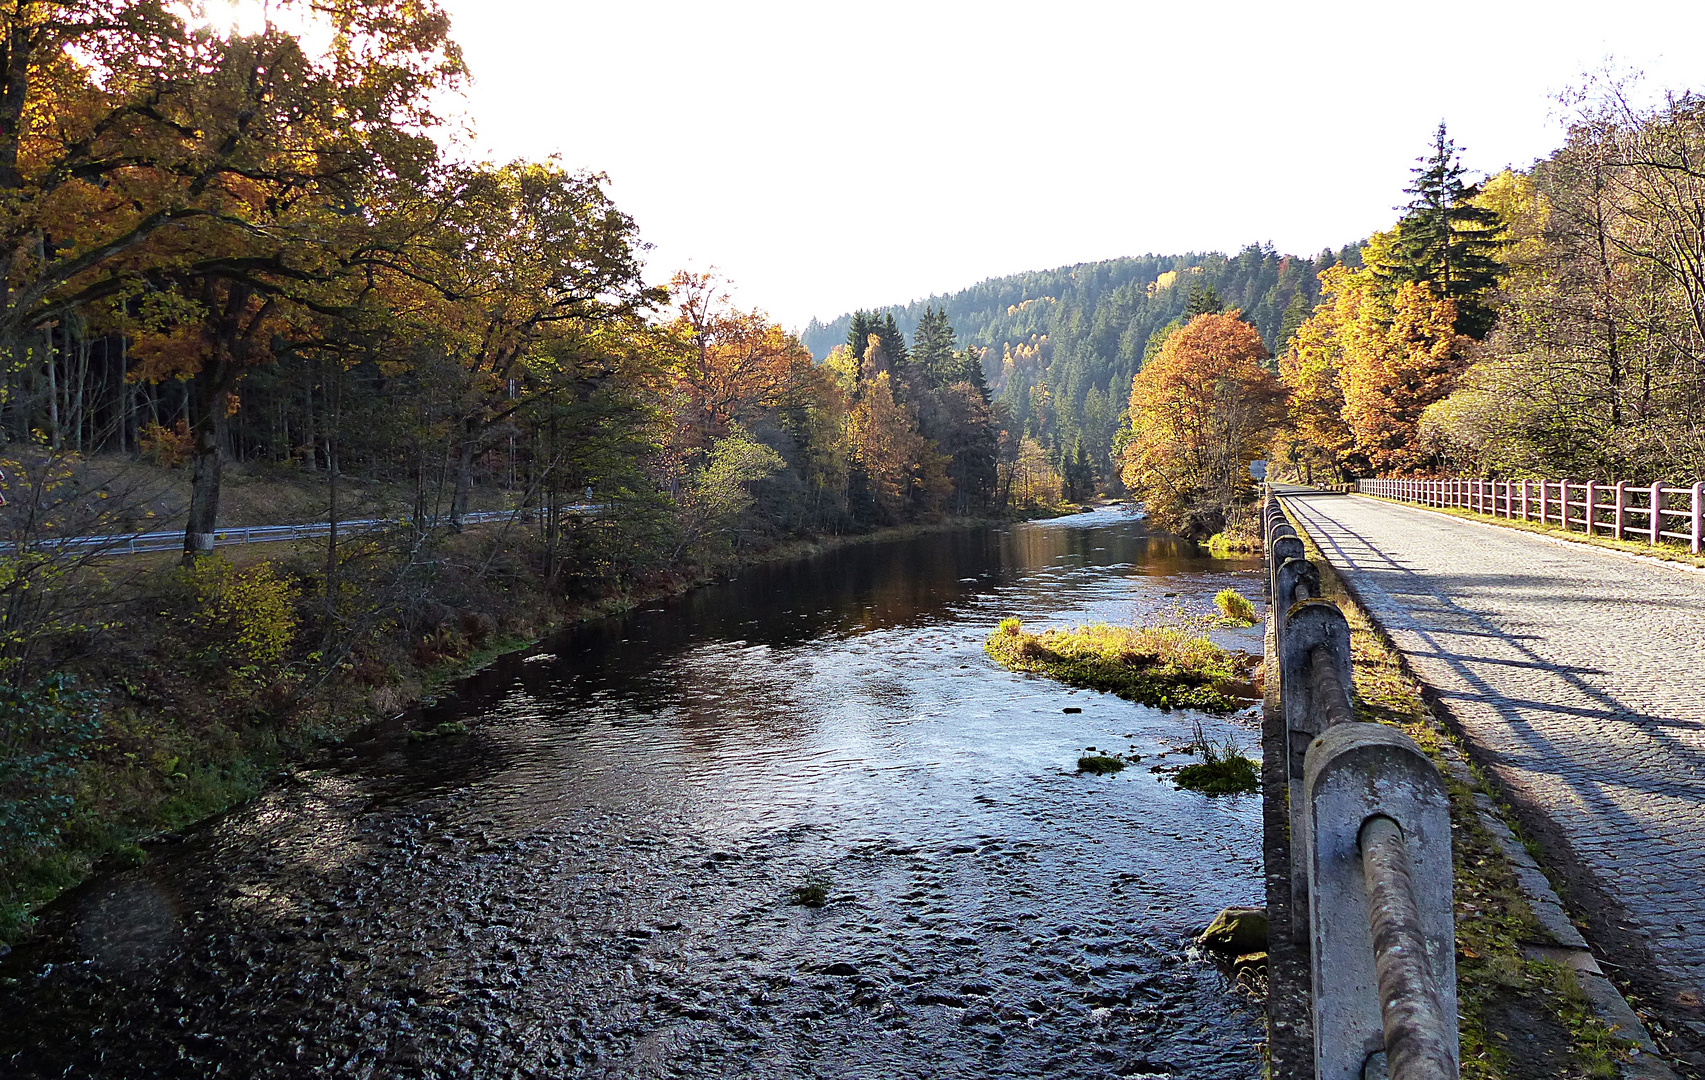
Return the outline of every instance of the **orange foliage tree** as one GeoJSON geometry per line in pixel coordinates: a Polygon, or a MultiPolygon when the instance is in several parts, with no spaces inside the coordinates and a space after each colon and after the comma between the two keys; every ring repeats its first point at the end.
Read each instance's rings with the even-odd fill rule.
{"type": "Polygon", "coordinates": [[[1150,519],[1163,528],[1201,539],[1225,529],[1251,500],[1253,489],[1248,464],[1260,457],[1282,412],[1284,390],[1263,364],[1267,354],[1258,332],[1233,313],[1202,314],[1172,334],[1158,353],[1133,379],[1130,407],[1131,435],[1125,447],[1122,476],[1127,486],[1142,501],[1150,519]]]}
{"type": "Polygon", "coordinates": [[[684,347],[674,372],[686,407],[681,418],[686,440],[700,450],[727,433],[734,423],[751,419],[755,414],[803,407],[828,384],[817,372],[811,354],[798,339],[757,311],[743,312],[734,309],[712,275],[683,272],[675,274],[669,288],[680,309],[674,327],[684,347]]]}

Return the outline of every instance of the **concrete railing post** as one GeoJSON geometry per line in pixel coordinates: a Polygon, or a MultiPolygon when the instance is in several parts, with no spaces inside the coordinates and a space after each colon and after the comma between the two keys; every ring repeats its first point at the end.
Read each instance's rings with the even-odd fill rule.
{"type": "Polygon", "coordinates": [[[1652,484],[1650,489],[1649,542],[1653,545],[1658,545],[1662,538],[1664,484],[1660,481],[1652,484]]]}
{"type": "Polygon", "coordinates": [[[1286,735],[1284,752],[1291,810],[1292,883],[1292,938],[1299,943],[1309,940],[1308,902],[1309,816],[1302,812],[1305,759],[1310,744],[1334,723],[1348,722],[1353,716],[1349,694],[1352,684],[1348,625],[1336,603],[1313,598],[1293,604],[1286,613],[1277,641],[1280,702],[1286,735]]]}
{"type": "Polygon", "coordinates": [[[1548,502],[1549,480],[1541,479],[1539,483],[1539,508],[1540,522],[1543,524],[1548,522],[1548,502]]]}
{"type": "Polygon", "coordinates": [[[1449,802],[1441,775],[1417,745],[1403,733],[1385,725],[1355,723],[1332,727],[1311,744],[1306,757],[1303,804],[1310,838],[1308,869],[1316,1075],[1321,1080],[1362,1080],[1374,1055],[1387,1055],[1389,1076],[1441,1078],[1459,1075],[1449,802]]]}
{"type": "Polygon", "coordinates": [[[1285,627],[1285,619],[1290,607],[1303,600],[1320,598],[1322,594],[1319,572],[1312,562],[1302,557],[1293,556],[1283,559],[1274,573],[1274,586],[1272,608],[1274,614],[1276,633],[1282,635],[1285,627]]]}
{"type": "Polygon", "coordinates": [[[1524,479],[1521,483],[1521,520],[1525,522],[1529,520],[1529,506],[1530,500],[1529,495],[1530,481],[1524,479]]]}
{"type": "Polygon", "coordinates": [[[1288,559],[1305,559],[1306,553],[1303,544],[1287,521],[1276,529],[1268,546],[1269,556],[1269,594],[1276,605],[1281,595],[1279,590],[1278,571],[1288,559]]]}
{"type": "Polygon", "coordinates": [[[1598,486],[1596,481],[1588,480],[1585,486],[1584,513],[1584,530],[1586,535],[1590,536],[1594,535],[1596,522],[1598,486]]]}
{"type": "Polygon", "coordinates": [[[1614,522],[1613,526],[1615,539],[1620,540],[1625,539],[1625,534],[1627,503],[1627,481],[1618,481],[1615,485],[1614,522]]]}

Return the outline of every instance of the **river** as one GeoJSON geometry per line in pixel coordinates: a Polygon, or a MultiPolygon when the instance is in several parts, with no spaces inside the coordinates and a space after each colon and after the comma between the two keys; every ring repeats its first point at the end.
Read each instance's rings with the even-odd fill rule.
{"type": "MultiPolygon", "coordinates": [[[[1261,902],[1259,796],[1202,797],[1149,770],[1200,715],[1152,709],[995,668],[980,646],[999,618],[1016,613],[1030,626],[1142,620],[1181,603],[1200,611],[1227,584],[1260,597],[1259,562],[1209,559],[1118,508],[1063,519],[850,546],[810,559],[766,566],[632,613],[572,628],[495,664],[426,711],[375,727],[177,843],[151,845],[146,865],[86,884],[46,911],[40,936],[0,962],[0,1056],[6,1076],[949,1077],[1259,1076],[1260,1009],[1187,939],[1222,906],[1261,902]],[[1142,755],[1142,763],[1112,776],[1078,775],[1074,761],[1087,747],[1142,755]],[[469,734],[409,741],[407,731],[461,720],[469,734]],[[813,883],[827,890],[821,908],[790,903],[792,890],[813,883]]],[[[1253,717],[1207,718],[1208,732],[1256,750],[1253,717]]],[[[1221,642],[1257,651],[1257,631],[1227,631],[1221,642]]]]}

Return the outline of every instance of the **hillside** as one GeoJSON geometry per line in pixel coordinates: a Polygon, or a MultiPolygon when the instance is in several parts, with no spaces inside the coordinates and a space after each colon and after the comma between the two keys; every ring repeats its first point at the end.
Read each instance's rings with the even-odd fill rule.
{"type": "MultiPolygon", "coordinates": [[[[981,348],[988,382],[1019,428],[1031,431],[1046,444],[1070,450],[1079,434],[1106,476],[1110,471],[1109,449],[1135,373],[1152,334],[1183,314],[1196,285],[1211,286],[1225,308],[1241,309],[1273,352],[1311,311],[1318,297],[1317,272],[1338,259],[1359,262],[1357,245],[1309,258],[1278,254],[1271,246],[1252,245],[1233,257],[1218,253],[1120,258],[993,278],[961,291],[877,310],[892,314],[901,329],[910,336],[927,307],[945,308],[961,344],[981,348]]],[[[818,360],[845,341],[852,314],[848,313],[826,323],[813,320],[801,335],[818,360]]]]}

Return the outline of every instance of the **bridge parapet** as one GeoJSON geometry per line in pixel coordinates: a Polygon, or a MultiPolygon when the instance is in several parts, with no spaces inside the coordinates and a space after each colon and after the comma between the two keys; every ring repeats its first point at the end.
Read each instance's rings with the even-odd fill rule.
{"type": "Polygon", "coordinates": [[[1451,846],[1448,796],[1442,776],[1414,741],[1394,727],[1355,720],[1349,627],[1338,606],[1320,598],[1319,576],[1276,498],[1269,495],[1263,511],[1274,632],[1266,672],[1277,684],[1277,699],[1285,745],[1267,759],[1284,763],[1289,799],[1292,936],[1309,950],[1314,1075],[1321,1080],[1438,1080],[1459,1075],[1451,846]]]}

